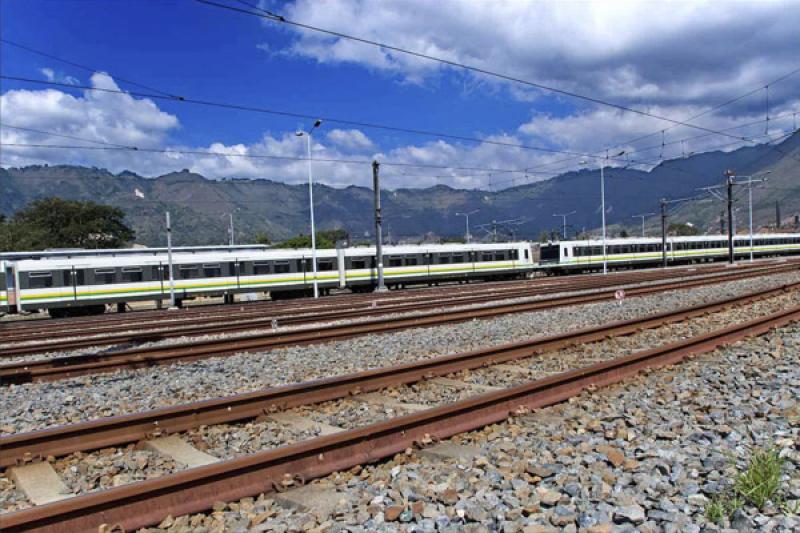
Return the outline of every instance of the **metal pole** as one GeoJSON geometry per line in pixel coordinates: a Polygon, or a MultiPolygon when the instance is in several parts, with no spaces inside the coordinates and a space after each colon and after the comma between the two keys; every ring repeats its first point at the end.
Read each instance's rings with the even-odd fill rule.
{"type": "Polygon", "coordinates": [[[725,173],[727,180],[726,184],[727,192],[728,235],[728,259],[729,263],[733,264],[735,260],[734,253],[733,222],[732,218],[733,214],[733,172],[729,170],[725,173]]]}
{"type": "Polygon", "coordinates": [[[166,211],[166,218],[167,240],[168,256],[169,282],[170,290],[170,308],[175,308],[176,304],[174,279],[173,272],[173,259],[172,255],[171,222],[169,211],[166,211]]]}
{"type": "Polygon", "coordinates": [[[748,176],[748,184],[749,206],[749,220],[750,242],[750,261],[752,262],[754,258],[753,255],[753,222],[752,199],[752,176],[748,176]]]}
{"type": "Polygon", "coordinates": [[[234,237],[234,229],[233,216],[231,212],[229,215],[229,242],[230,246],[234,246],[235,242],[234,237]]]}
{"type": "Polygon", "coordinates": [[[471,242],[471,238],[469,226],[469,213],[465,213],[466,231],[466,243],[468,244],[471,242]]]}
{"type": "Polygon", "coordinates": [[[376,257],[377,275],[378,278],[376,290],[382,292],[387,290],[384,281],[382,242],[382,221],[380,197],[379,170],[379,163],[374,160],[372,164],[373,176],[374,202],[375,220],[376,257]]]}
{"type": "Polygon", "coordinates": [[[605,160],[601,165],[601,198],[602,220],[602,237],[603,259],[603,274],[607,274],[607,259],[606,236],[606,220],[605,203],[604,180],[604,172],[605,160]]]}
{"type": "Polygon", "coordinates": [[[313,295],[315,299],[319,297],[317,274],[317,254],[316,249],[315,226],[314,214],[313,191],[312,166],[311,161],[311,132],[306,133],[307,143],[308,167],[309,200],[310,210],[311,241],[312,245],[312,261],[313,283],[313,295]]]}
{"type": "Polygon", "coordinates": [[[645,235],[645,218],[646,217],[642,216],[642,236],[644,239],[645,235]]]}
{"type": "Polygon", "coordinates": [[[662,267],[666,268],[667,266],[666,239],[667,222],[667,213],[666,208],[667,204],[666,199],[661,199],[660,203],[661,209],[661,221],[662,243],[662,267]]]}

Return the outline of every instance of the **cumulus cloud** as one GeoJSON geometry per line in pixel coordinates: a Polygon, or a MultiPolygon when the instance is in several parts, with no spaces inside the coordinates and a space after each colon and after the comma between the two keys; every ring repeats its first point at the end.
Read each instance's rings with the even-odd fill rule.
{"type": "Polygon", "coordinates": [[[72,85],[77,85],[80,83],[78,79],[74,77],[57,73],[51,68],[46,67],[44,68],[40,68],[39,70],[45,77],[47,81],[52,82],[64,83],[72,85]]]}
{"type": "Polygon", "coordinates": [[[364,150],[369,150],[374,148],[374,143],[361,131],[354,129],[334,129],[327,134],[327,139],[335,145],[340,147],[345,150],[355,151],[364,150]]]}
{"type": "MultiPolygon", "coordinates": [[[[278,8],[290,19],[538,82],[631,105],[711,105],[777,77],[796,67],[796,29],[800,23],[800,11],[781,1],[681,2],[602,1],[590,2],[464,2],[459,0],[386,2],[371,0],[298,0],[278,8]]],[[[325,63],[346,62],[398,74],[402,80],[420,83],[440,71],[463,72],[426,60],[306,30],[297,30],[289,52],[325,63]]],[[[798,92],[799,80],[788,80],[773,89],[776,104],[798,92]]],[[[518,98],[532,98],[531,91],[517,85],[510,88],[518,98]]]]}

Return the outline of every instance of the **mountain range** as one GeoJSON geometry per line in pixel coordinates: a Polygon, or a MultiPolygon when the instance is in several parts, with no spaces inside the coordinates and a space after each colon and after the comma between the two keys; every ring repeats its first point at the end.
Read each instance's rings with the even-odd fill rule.
{"type": "MultiPolygon", "coordinates": [[[[0,169],[0,213],[10,215],[34,199],[54,196],[78,200],[89,200],[121,207],[137,235],[136,242],[152,246],[165,244],[164,212],[171,211],[175,245],[221,244],[227,242],[228,214],[234,213],[236,242],[251,242],[257,234],[266,234],[273,242],[308,232],[308,186],[287,184],[265,179],[211,180],[185,169],[156,177],[143,177],[127,170],[116,174],[103,169],[66,165],[37,165],[18,168],[0,169]]],[[[513,231],[518,238],[539,238],[542,232],[561,231],[561,220],[552,214],[576,211],[568,217],[568,234],[599,228],[601,218],[599,169],[586,169],[558,175],[549,179],[495,191],[455,189],[444,185],[417,189],[407,188],[382,191],[384,227],[393,240],[428,236],[463,237],[465,220],[455,213],[480,210],[471,216],[472,232],[476,238],[486,238],[491,222],[518,219],[519,224],[498,224],[499,234],[504,237],[513,231]]],[[[755,226],[774,224],[776,201],[785,222],[791,222],[795,214],[800,214],[800,132],[796,132],[779,144],[747,146],[730,152],[712,151],[663,162],[647,171],[618,167],[605,169],[607,219],[614,233],[623,228],[636,235],[642,230],[634,215],[659,212],[659,198],[698,197],[700,188],[723,184],[725,170],[730,169],[740,176],[768,173],[768,181],[753,188],[755,226]]],[[[373,231],[373,197],[371,189],[355,186],[335,188],[320,184],[315,185],[315,212],[318,229],[346,229],[354,242],[370,239],[373,231]]],[[[704,231],[719,232],[719,217],[725,203],[707,194],[705,198],[673,206],[671,221],[690,222],[704,231]]],[[[742,231],[747,223],[747,191],[745,186],[736,186],[737,227],[742,231]]],[[[649,232],[655,232],[660,224],[658,216],[649,216],[646,223],[649,232]]]]}

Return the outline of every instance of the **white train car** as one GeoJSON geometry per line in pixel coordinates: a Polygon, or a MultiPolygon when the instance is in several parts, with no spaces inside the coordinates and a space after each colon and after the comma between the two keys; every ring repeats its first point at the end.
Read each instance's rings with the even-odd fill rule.
{"type": "MultiPolygon", "coordinates": [[[[47,310],[54,316],[103,313],[107,304],[117,304],[121,310],[126,302],[148,300],[160,301],[170,298],[169,256],[162,248],[135,250],[73,251],[7,254],[1,288],[8,311],[47,310]],[[9,286],[13,295],[13,304],[9,305],[9,286]]],[[[275,299],[310,294],[314,283],[311,249],[266,249],[262,247],[177,248],[173,253],[172,281],[177,302],[200,296],[223,296],[227,299],[238,293],[267,292],[275,299]]],[[[467,245],[394,246],[384,247],[385,283],[390,287],[455,280],[507,278],[523,276],[534,268],[529,243],[498,243],[467,245]]],[[[355,291],[370,291],[376,286],[377,274],[374,247],[337,249],[321,249],[317,251],[317,285],[323,295],[335,288],[349,288],[355,291]]]]}
{"type": "MultiPolygon", "coordinates": [[[[429,283],[475,279],[490,279],[520,277],[530,272],[534,267],[531,245],[526,242],[510,243],[422,245],[424,246],[384,246],[384,278],[387,286],[392,287],[418,283],[429,283]]],[[[340,261],[343,265],[344,285],[357,291],[363,288],[371,289],[376,282],[375,247],[340,249],[340,261]]]]}
{"type": "MultiPolygon", "coordinates": [[[[601,269],[604,261],[602,240],[589,240],[556,242],[541,245],[540,254],[540,267],[555,273],[575,271],[592,271],[601,269]]],[[[682,264],[714,261],[726,259],[728,255],[728,240],[726,235],[703,235],[683,237],[668,237],[666,245],[667,264],[682,264]]],[[[624,239],[607,239],[605,259],[609,268],[631,268],[660,265],[662,261],[662,240],[657,238],[626,238],[624,239]]],[[[753,245],[752,249],[754,257],[784,255],[800,253],[800,234],[760,234],[753,236],[753,245]]],[[[736,258],[749,257],[751,250],[749,236],[738,235],[734,239],[734,250],[736,258]]]]}
{"type": "Polygon", "coordinates": [[[13,272],[10,264],[6,267],[6,261],[0,259],[0,316],[8,312],[15,302],[11,302],[9,299],[9,287],[12,299],[14,295],[13,272]]]}

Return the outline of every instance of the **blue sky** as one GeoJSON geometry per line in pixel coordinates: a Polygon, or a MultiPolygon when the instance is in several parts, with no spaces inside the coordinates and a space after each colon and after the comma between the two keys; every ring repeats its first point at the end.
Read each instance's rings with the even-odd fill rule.
{"type": "MultiPolygon", "coordinates": [[[[0,52],[3,74],[39,79],[75,80],[80,84],[140,91],[118,77],[188,97],[473,137],[587,153],[669,126],[656,120],[548,94],[354,43],[308,33],[185,0],[6,0],[0,3],[3,37],[108,73],[94,74],[4,44],[0,52]]],[[[791,2],[728,3],[725,10],[710,4],[600,4],[444,1],[302,1],[260,4],[297,20],[438,55],[680,119],[763,84],[797,66],[793,40],[800,17],[791,2]]],[[[304,147],[292,131],[310,121],[137,97],[109,95],[2,80],[2,122],[102,141],[162,149],[301,157],[304,147]]],[[[326,123],[316,136],[315,158],[379,159],[414,164],[507,169],[540,168],[544,175],[579,163],[547,165],[563,156],[326,123]]],[[[42,163],[90,164],[153,175],[186,167],[212,177],[260,177],[293,182],[303,179],[303,161],[266,162],[233,157],[119,153],[5,147],[2,166],[42,163]]],[[[487,185],[509,175],[441,169],[394,169],[389,186],[423,186],[441,183],[470,187],[487,185]]],[[[697,122],[713,128],[732,127],[763,115],[763,95],[756,95],[697,122]]],[[[797,106],[798,80],[789,79],[771,89],[772,113],[783,119],[772,121],[776,136],[797,106]]],[[[319,163],[320,179],[336,186],[368,183],[367,168],[319,163]]],[[[66,143],[61,139],[3,128],[3,143],[66,143]]],[[[726,139],[692,140],[693,150],[712,148],[726,139]]],[[[669,130],[669,141],[698,134],[684,127],[669,130]]],[[[661,150],[641,154],[641,160],[655,161],[661,150]]],[[[661,135],[629,150],[660,142],[661,135]]],[[[680,149],[674,145],[663,156],[677,156],[680,149]]],[[[219,0],[242,8],[235,0],[219,0]]]]}

